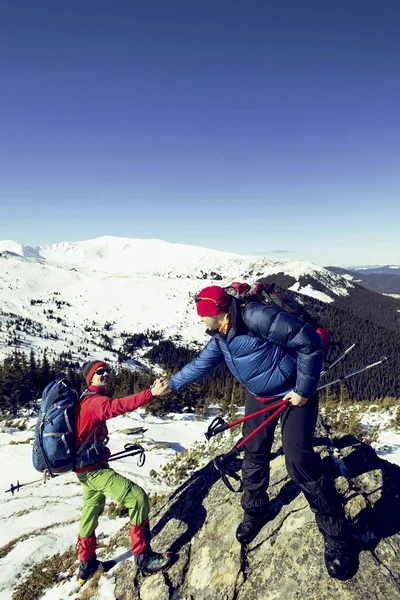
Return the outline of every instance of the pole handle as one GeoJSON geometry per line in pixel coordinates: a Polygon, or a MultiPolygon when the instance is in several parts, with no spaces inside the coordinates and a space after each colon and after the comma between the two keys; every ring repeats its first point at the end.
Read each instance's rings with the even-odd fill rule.
{"type": "Polygon", "coordinates": [[[220,433],[229,429],[230,425],[220,417],[216,417],[211,423],[208,428],[204,435],[208,441],[212,437],[220,433]]]}

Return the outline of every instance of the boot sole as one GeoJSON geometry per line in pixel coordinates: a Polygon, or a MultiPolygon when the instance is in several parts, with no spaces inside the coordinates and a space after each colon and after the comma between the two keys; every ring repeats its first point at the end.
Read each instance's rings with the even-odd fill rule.
{"type": "Polygon", "coordinates": [[[145,577],[164,572],[168,570],[176,561],[176,559],[175,555],[170,555],[169,557],[169,561],[165,566],[160,569],[154,571],[150,571],[143,567],[137,566],[138,572],[144,576],[145,577]]]}

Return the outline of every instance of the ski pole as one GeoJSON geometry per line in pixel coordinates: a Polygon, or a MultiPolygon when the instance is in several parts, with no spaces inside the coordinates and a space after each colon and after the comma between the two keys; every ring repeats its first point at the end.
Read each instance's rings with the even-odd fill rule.
{"type": "Polygon", "coordinates": [[[329,386],[333,385],[337,383],[345,380],[355,375],[363,372],[371,368],[388,361],[391,359],[389,358],[384,356],[378,361],[374,363],[372,363],[362,368],[345,375],[342,376],[328,383],[318,387],[316,391],[319,391],[329,386]]]}
{"type": "MultiPolygon", "coordinates": [[[[241,478],[229,470],[229,464],[234,457],[237,456],[244,445],[272,420],[282,412],[291,403],[283,400],[277,403],[250,415],[244,417],[229,424],[225,422],[222,418],[218,417],[211,423],[205,435],[208,440],[214,435],[219,433],[261,414],[277,408],[274,413],[246,437],[241,439],[228,453],[217,456],[213,461],[214,466],[218,470],[225,485],[232,491],[237,492],[241,492],[241,484],[236,491],[226,477],[229,475],[239,482],[241,478]]],[[[316,391],[319,391],[336,383],[351,377],[389,360],[391,360],[387,357],[383,357],[379,360],[353,372],[338,378],[324,385],[318,387],[316,391]]]]}
{"type": "Polygon", "coordinates": [[[327,372],[335,366],[340,361],[351,351],[357,346],[357,343],[353,343],[350,347],[345,350],[342,355],[341,355],[332,363],[324,370],[321,372],[320,377],[324,376],[327,372]]]}
{"type": "Polygon", "coordinates": [[[108,462],[140,454],[138,461],[138,466],[143,466],[145,462],[145,453],[144,449],[141,445],[137,444],[125,444],[124,450],[117,453],[113,454],[109,457],[108,462]]]}
{"type": "MultiPolygon", "coordinates": [[[[44,476],[40,479],[33,481],[25,483],[20,484],[18,479],[16,485],[15,485],[11,483],[9,489],[5,491],[5,493],[10,492],[11,492],[12,496],[14,495],[15,491],[19,491],[20,488],[42,482],[42,483],[46,483],[47,480],[51,478],[47,471],[44,471],[44,476]]],[[[59,476],[56,474],[52,476],[53,478],[59,476]]]]}

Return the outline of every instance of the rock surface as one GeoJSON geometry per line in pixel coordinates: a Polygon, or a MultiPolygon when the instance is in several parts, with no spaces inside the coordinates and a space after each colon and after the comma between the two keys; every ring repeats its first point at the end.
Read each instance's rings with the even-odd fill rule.
{"type": "MultiPolygon", "coordinates": [[[[331,473],[344,500],[346,513],[351,523],[356,550],[358,569],[352,578],[344,582],[331,579],[326,572],[323,557],[323,540],[316,526],[314,517],[297,485],[289,479],[277,438],[271,463],[271,482],[269,491],[273,516],[249,546],[242,548],[235,538],[235,530],[241,519],[240,495],[227,490],[212,462],[195,473],[166,500],[156,505],[151,515],[151,521],[154,549],[161,551],[169,550],[179,556],[167,573],[144,577],[138,574],[133,560],[122,562],[114,570],[116,599],[121,600],[359,600],[394,600],[400,597],[400,468],[378,458],[372,448],[349,435],[331,440],[324,429],[320,426],[314,449],[322,455],[325,469],[331,473]]],[[[126,526],[113,540],[116,545],[130,547],[126,526]]],[[[240,459],[232,463],[236,470],[240,467],[240,459]]]]}

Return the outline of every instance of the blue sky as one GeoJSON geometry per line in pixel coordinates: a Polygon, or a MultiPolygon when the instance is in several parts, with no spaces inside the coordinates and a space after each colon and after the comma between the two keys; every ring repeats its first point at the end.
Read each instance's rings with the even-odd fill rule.
{"type": "Polygon", "coordinates": [[[400,5],[399,1],[308,0],[250,1],[215,0],[103,1],[5,0],[0,7],[0,67],[2,75],[0,99],[0,239],[13,239],[32,246],[63,241],[77,241],[105,235],[152,238],[278,258],[300,258],[323,264],[349,265],[400,262],[400,77],[400,5]]]}

